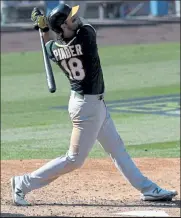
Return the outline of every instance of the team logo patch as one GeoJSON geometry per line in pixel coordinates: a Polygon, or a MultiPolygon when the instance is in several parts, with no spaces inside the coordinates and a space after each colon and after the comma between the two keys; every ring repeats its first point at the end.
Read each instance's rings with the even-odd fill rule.
{"type": "MultiPolygon", "coordinates": [[[[108,108],[109,111],[113,113],[128,113],[151,114],[167,116],[171,116],[178,117],[180,116],[180,95],[178,94],[172,94],[172,95],[152,96],[151,97],[137,98],[123,100],[113,101],[107,101],[106,104],[108,108]]],[[[50,109],[58,109],[67,110],[67,106],[57,106],[50,109]]]]}

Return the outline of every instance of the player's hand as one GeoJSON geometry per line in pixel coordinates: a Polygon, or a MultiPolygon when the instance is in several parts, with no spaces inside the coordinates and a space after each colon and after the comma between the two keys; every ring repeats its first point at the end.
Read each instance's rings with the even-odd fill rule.
{"type": "Polygon", "coordinates": [[[35,7],[32,12],[31,15],[31,19],[33,22],[36,30],[40,29],[39,28],[37,24],[37,20],[39,16],[43,16],[43,15],[39,9],[35,7]]]}
{"type": "Polygon", "coordinates": [[[38,8],[34,8],[31,14],[31,19],[34,23],[34,27],[37,31],[39,28],[42,29],[43,33],[44,32],[50,31],[49,30],[48,24],[46,16],[42,14],[40,10],[38,8]]]}
{"type": "Polygon", "coordinates": [[[44,32],[50,31],[49,30],[47,19],[45,15],[42,15],[37,17],[37,22],[36,22],[39,28],[42,29],[43,33],[44,32]]]}

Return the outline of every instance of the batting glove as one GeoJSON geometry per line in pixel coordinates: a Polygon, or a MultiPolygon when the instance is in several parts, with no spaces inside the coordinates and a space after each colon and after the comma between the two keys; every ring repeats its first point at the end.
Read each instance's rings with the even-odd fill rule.
{"type": "Polygon", "coordinates": [[[38,8],[34,8],[31,14],[31,19],[34,23],[34,27],[37,31],[39,28],[42,29],[43,33],[44,32],[50,31],[49,30],[48,24],[46,16],[42,14],[40,10],[38,8]]]}

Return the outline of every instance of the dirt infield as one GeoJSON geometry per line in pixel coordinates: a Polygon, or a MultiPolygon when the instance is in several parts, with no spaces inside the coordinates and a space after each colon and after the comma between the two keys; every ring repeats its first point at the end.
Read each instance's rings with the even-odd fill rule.
{"type": "MultiPolygon", "coordinates": [[[[177,190],[179,194],[172,202],[168,202],[146,203],[139,200],[140,193],[136,190],[121,176],[114,166],[110,159],[88,159],[82,168],[59,178],[48,186],[32,192],[27,195],[27,198],[34,206],[24,208],[22,207],[16,207],[12,205],[10,185],[10,178],[14,175],[20,175],[34,170],[43,165],[48,160],[23,160],[1,161],[1,217],[22,216],[62,216],[81,217],[85,216],[94,217],[109,216],[107,217],[119,216],[114,213],[127,211],[140,210],[165,211],[170,216],[180,216],[180,163],[180,159],[140,158],[142,159],[134,159],[136,163],[143,173],[163,187],[177,190]]],[[[98,45],[132,44],[166,42],[171,41],[180,42],[180,28],[179,24],[163,24],[158,26],[123,28],[113,28],[109,29],[103,28],[98,30],[98,45]]],[[[41,49],[38,33],[34,31],[33,32],[1,33],[1,52],[11,52],[22,51],[20,52],[32,51],[41,49]]]]}
{"type": "MultiPolygon", "coordinates": [[[[1,194],[1,212],[9,216],[12,216],[16,214],[21,214],[25,216],[75,216],[93,216],[91,217],[106,216],[111,217],[116,216],[115,213],[127,211],[142,210],[146,210],[165,211],[170,216],[179,216],[180,212],[180,194],[176,198],[171,202],[144,203],[139,200],[140,193],[129,184],[120,174],[110,159],[104,159],[96,160],[90,159],[85,162],[82,168],[71,173],[60,177],[49,185],[39,190],[35,190],[27,195],[27,199],[34,205],[25,208],[13,206],[11,201],[10,184],[10,179],[12,175],[20,175],[24,173],[30,172],[36,169],[48,161],[41,160],[13,161],[2,161],[1,164],[2,173],[1,182],[2,187],[1,194]]],[[[180,193],[180,189],[179,183],[180,177],[180,159],[161,159],[157,158],[153,159],[147,158],[142,158],[140,159],[134,159],[137,165],[142,171],[147,176],[162,186],[166,188],[176,189],[180,193]]]]}

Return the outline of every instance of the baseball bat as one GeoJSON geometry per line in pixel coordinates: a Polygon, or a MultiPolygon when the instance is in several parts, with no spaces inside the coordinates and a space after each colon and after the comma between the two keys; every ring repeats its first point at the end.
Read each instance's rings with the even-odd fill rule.
{"type": "Polygon", "coordinates": [[[46,73],[46,77],[48,88],[51,93],[54,93],[56,90],[56,86],[54,77],[52,68],[49,57],[48,56],[47,49],[46,51],[45,43],[43,37],[42,30],[39,28],[40,39],[41,43],[43,56],[45,69],[46,73]]]}

